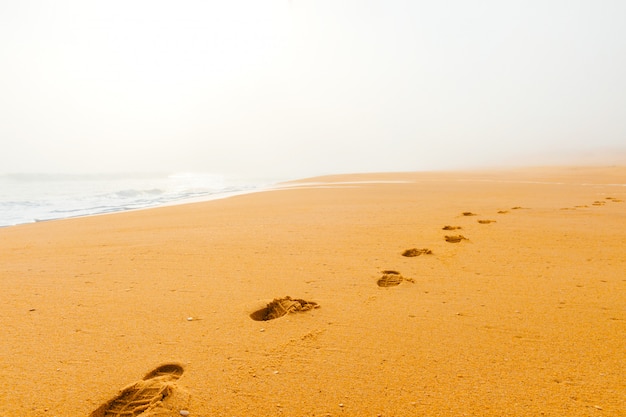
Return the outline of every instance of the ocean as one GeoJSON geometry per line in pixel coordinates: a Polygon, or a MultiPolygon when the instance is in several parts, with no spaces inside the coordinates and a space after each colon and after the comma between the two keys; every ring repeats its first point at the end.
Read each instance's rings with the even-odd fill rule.
{"type": "Polygon", "coordinates": [[[203,173],[177,173],[173,174],[97,174],[82,175],[68,174],[0,174],[0,227],[50,220],[116,212],[225,197],[236,194],[250,192],[275,184],[279,179],[228,176],[219,174],[203,173]]]}

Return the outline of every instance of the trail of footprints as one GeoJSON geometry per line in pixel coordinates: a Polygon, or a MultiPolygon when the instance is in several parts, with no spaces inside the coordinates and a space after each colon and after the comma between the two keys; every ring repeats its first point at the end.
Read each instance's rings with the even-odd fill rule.
{"type": "MultiPolygon", "coordinates": [[[[170,363],[159,366],[147,374],[143,379],[132,384],[121,390],[120,393],[91,413],[88,417],[153,417],[171,415],[177,411],[179,415],[185,416],[189,415],[189,411],[176,407],[168,407],[166,403],[177,388],[174,382],[182,376],[184,369],[180,364],[170,363]]],[[[264,321],[276,319],[289,314],[309,311],[320,307],[316,302],[288,297],[276,298],[265,307],[250,314],[250,318],[257,321],[264,321]]],[[[382,288],[395,287],[404,282],[415,283],[414,279],[402,275],[398,270],[383,270],[382,275],[377,281],[377,285],[382,288]]],[[[433,255],[432,249],[424,248],[412,248],[404,251],[401,256],[408,257],[418,257],[424,255],[433,255]]],[[[456,244],[469,239],[460,234],[447,234],[443,236],[446,242],[456,244]]],[[[609,202],[622,204],[623,200],[607,196],[604,200],[597,200],[590,204],[594,206],[602,206],[609,202]]],[[[441,229],[446,232],[463,230],[461,226],[444,225],[441,229]]],[[[489,219],[478,219],[478,224],[491,224],[497,221],[489,219]]],[[[478,216],[472,212],[462,212],[463,217],[478,216]]],[[[497,214],[507,214],[509,210],[499,210],[497,214]]],[[[518,206],[510,209],[515,211],[523,208],[518,206]]],[[[589,207],[590,206],[576,206],[572,209],[589,207]]]]}
{"type": "MultiPolygon", "coordinates": [[[[250,318],[256,321],[264,321],[273,320],[294,313],[305,312],[321,307],[315,302],[302,299],[295,299],[287,296],[282,298],[276,298],[261,309],[255,311],[250,314],[250,318]]],[[[415,283],[414,279],[402,275],[399,271],[393,270],[383,270],[381,275],[377,282],[377,286],[385,288],[398,286],[404,282],[415,283]]],[[[433,255],[432,249],[424,248],[411,248],[405,250],[401,255],[405,257],[418,257],[424,255],[433,255]]],[[[444,234],[444,238],[446,242],[454,244],[470,240],[462,234],[444,234]]],[[[444,225],[441,229],[449,232],[462,230],[461,226],[444,225]]],[[[496,223],[496,220],[490,219],[477,219],[478,224],[487,224],[496,223]]],[[[470,217],[479,215],[470,211],[461,212],[462,217],[470,217]]],[[[616,199],[608,196],[605,200],[616,202],[622,202],[622,200],[616,199]]],[[[498,210],[497,214],[508,214],[509,210],[498,210]]],[[[522,206],[514,206],[510,210],[523,210],[522,206]]]]}
{"type": "MultiPolygon", "coordinates": [[[[377,281],[378,287],[394,287],[400,285],[403,281],[415,283],[414,279],[403,277],[400,272],[393,270],[385,270],[377,281]]],[[[432,250],[424,248],[424,249],[411,248],[404,251],[401,256],[410,257],[416,257],[424,254],[431,255],[433,254],[432,250]]],[[[447,234],[443,236],[447,243],[459,243],[463,241],[468,241],[470,240],[461,234],[447,234]]],[[[597,200],[590,204],[593,206],[604,206],[607,202],[620,203],[625,202],[620,199],[606,196],[604,200],[597,200]]],[[[455,231],[462,230],[461,226],[444,225],[441,230],[448,231],[455,231]]],[[[478,224],[487,224],[496,223],[496,220],[490,219],[477,219],[478,224]]],[[[468,217],[477,216],[477,214],[470,211],[460,213],[464,217],[468,217]]],[[[560,210],[574,210],[577,208],[588,208],[588,205],[578,205],[572,208],[564,208],[560,210]]],[[[508,214],[509,210],[498,210],[496,214],[508,214]]],[[[510,210],[521,210],[525,208],[520,206],[514,206],[510,210]]]]}
{"type": "MultiPolygon", "coordinates": [[[[414,279],[402,276],[400,272],[393,270],[384,270],[381,277],[377,281],[377,285],[380,287],[394,287],[399,285],[403,282],[408,282],[415,283],[414,279]]],[[[402,254],[403,257],[414,257],[422,255],[431,255],[433,254],[432,250],[425,248],[420,249],[416,248],[406,249],[402,254]]],[[[449,243],[458,243],[469,239],[460,234],[446,234],[444,237],[445,241],[449,243]]],[[[448,231],[455,231],[462,230],[461,226],[444,225],[441,230],[448,231]]],[[[487,219],[480,219],[476,221],[480,224],[486,224],[495,223],[495,220],[487,219]]],[[[461,213],[463,217],[477,216],[477,214],[469,211],[461,213]]],[[[509,211],[498,211],[499,214],[504,214],[509,211]]],[[[511,209],[519,209],[522,207],[515,207],[511,209]]]]}
{"type": "MultiPolygon", "coordinates": [[[[624,201],[620,199],[612,197],[605,197],[605,199],[603,200],[597,200],[591,203],[591,206],[602,207],[600,206],[605,206],[608,202],[619,203],[623,203],[624,201]]],[[[573,207],[569,207],[561,208],[561,210],[575,210],[581,208],[589,208],[589,205],[577,205],[573,207]]]]}

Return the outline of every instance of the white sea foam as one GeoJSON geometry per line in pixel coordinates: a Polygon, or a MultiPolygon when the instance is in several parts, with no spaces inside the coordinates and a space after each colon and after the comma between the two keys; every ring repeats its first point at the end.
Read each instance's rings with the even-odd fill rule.
{"type": "Polygon", "coordinates": [[[40,221],[114,212],[173,204],[189,201],[207,200],[235,193],[248,192],[274,183],[275,179],[248,178],[202,173],[177,173],[168,175],[154,174],[115,174],[93,175],[37,174],[10,174],[0,175],[0,227],[40,221]]]}

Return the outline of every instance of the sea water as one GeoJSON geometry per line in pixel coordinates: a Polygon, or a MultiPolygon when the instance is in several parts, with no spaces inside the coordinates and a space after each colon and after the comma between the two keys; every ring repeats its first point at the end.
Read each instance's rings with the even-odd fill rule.
{"type": "Polygon", "coordinates": [[[264,178],[254,178],[206,173],[179,173],[175,174],[97,174],[84,175],[64,174],[0,174],[0,227],[49,220],[108,213],[224,197],[229,195],[253,191],[276,183],[278,179],[264,178]]]}

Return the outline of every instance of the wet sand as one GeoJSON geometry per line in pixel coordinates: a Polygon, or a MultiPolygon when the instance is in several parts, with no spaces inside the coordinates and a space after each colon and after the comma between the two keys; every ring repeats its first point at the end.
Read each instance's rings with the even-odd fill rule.
{"type": "Polygon", "coordinates": [[[137,415],[188,416],[618,416],[626,414],[626,167],[555,167],[494,171],[364,174],[326,177],[291,183],[277,189],[219,200],[131,212],[0,228],[0,324],[4,334],[0,346],[0,416],[89,416],[120,415],[122,407],[137,407],[137,415]],[[275,299],[288,296],[281,308],[291,313],[269,320],[259,312],[275,299]]]}

